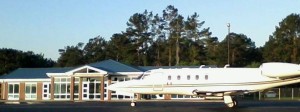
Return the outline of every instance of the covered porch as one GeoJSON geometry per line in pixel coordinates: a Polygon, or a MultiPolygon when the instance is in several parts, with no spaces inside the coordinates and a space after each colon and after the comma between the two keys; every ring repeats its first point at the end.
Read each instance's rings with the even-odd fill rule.
{"type": "Polygon", "coordinates": [[[48,76],[51,77],[51,81],[48,86],[50,90],[49,92],[50,100],[68,100],[72,101],[77,100],[81,101],[84,100],[98,100],[102,101],[106,99],[109,100],[111,99],[107,96],[111,93],[107,91],[106,88],[110,81],[108,77],[108,72],[100,69],[89,66],[85,66],[81,67],[65,73],[47,73],[48,76]]]}

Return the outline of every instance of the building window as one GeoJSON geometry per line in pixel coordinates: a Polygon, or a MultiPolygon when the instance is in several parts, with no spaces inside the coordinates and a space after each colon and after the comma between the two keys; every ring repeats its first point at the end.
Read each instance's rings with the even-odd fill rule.
{"type": "Polygon", "coordinates": [[[129,81],[131,79],[128,77],[124,79],[126,80],[124,81],[129,81]]]}
{"type": "Polygon", "coordinates": [[[171,75],[169,75],[168,78],[168,80],[171,80],[171,75]]]}
{"type": "Polygon", "coordinates": [[[208,80],[208,75],[205,75],[205,80],[208,80]]]}
{"type": "Polygon", "coordinates": [[[77,77],[75,77],[74,86],[74,99],[77,100],[79,99],[79,78],[77,77]]]}
{"type": "Polygon", "coordinates": [[[13,83],[15,84],[10,83],[12,84],[8,84],[8,99],[10,100],[14,100],[19,99],[19,83],[13,83]]]}
{"type": "Polygon", "coordinates": [[[190,80],[190,75],[187,75],[187,80],[190,80]]]}
{"type": "Polygon", "coordinates": [[[116,78],[113,78],[113,81],[118,81],[118,78],[114,77],[116,78]]]}
{"type": "Polygon", "coordinates": [[[61,77],[63,78],[55,78],[54,87],[54,98],[57,99],[69,99],[70,97],[70,78],[65,78],[61,77]]]}
{"type": "Polygon", "coordinates": [[[199,75],[196,75],[195,78],[197,80],[199,80],[199,75]]]}
{"type": "Polygon", "coordinates": [[[177,77],[177,80],[181,80],[179,79],[181,78],[179,74],[177,77]]]}
{"type": "Polygon", "coordinates": [[[88,91],[86,92],[88,95],[88,99],[100,99],[101,95],[100,94],[100,89],[101,83],[99,78],[89,78],[91,79],[87,79],[89,80],[88,91]]]}
{"type": "Polygon", "coordinates": [[[183,95],[178,95],[178,98],[183,98],[183,95]]]}
{"type": "Polygon", "coordinates": [[[32,100],[37,98],[36,91],[37,84],[35,83],[26,83],[25,86],[25,99],[28,99],[32,100]]]}

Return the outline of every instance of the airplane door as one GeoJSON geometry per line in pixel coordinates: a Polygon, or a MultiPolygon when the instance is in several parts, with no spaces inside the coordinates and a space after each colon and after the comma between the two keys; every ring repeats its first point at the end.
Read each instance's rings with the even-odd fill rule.
{"type": "Polygon", "coordinates": [[[156,74],[152,74],[156,76],[154,77],[158,79],[153,79],[156,81],[153,81],[153,86],[152,84],[153,88],[153,91],[163,91],[163,85],[164,87],[163,82],[165,81],[161,78],[163,74],[161,73],[154,73],[156,74]]]}
{"type": "Polygon", "coordinates": [[[163,84],[153,84],[153,91],[163,91],[163,84]]]}

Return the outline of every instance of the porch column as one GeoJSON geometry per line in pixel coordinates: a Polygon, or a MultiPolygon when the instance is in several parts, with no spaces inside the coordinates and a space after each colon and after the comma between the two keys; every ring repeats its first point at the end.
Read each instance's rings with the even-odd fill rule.
{"type": "Polygon", "coordinates": [[[1,83],[1,91],[0,89],[1,93],[1,99],[4,99],[5,87],[5,83],[1,83]]]}
{"type": "Polygon", "coordinates": [[[8,83],[6,81],[4,84],[5,88],[4,86],[4,94],[3,98],[4,100],[8,100],[8,83]]]}
{"type": "MultiPolygon", "coordinates": [[[[108,97],[107,95],[109,102],[111,99],[111,90],[108,90],[108,97]]],[[[111,85],[111,76],[108,76],[108,85],[107,86],[111,85]]]]}
{"type": "Polygon", "coordinates": [[[105,85],[104,80],[104,76],[100,77],[101,86],[100,84],[101,87],[100,88],[101,97],[101,101],[104,101],[104,83],[105,85]]]}
{"type": "Polygon", "coordinates": [[[82,101],[82,77],[80,77],[79,80],[79,101],[82,101]]]}
{"type": "Polygon", "coordinates": [[[42,100],[43,94],[43,82],[37,82],[37,100],[40,100],[38,101],[42,100]]]}
{"type": "Polygon", "coordinates": [[[167,100],[171,100],[171,94],[164,94],[164,99],[167,100]]]}
{"type": "Polygon", "coordinates": [[[74,83],[75,79],[76,78],[72,77],[70,79],[71,83],[70,81],[70,101],[74,101],[74,83]]]}
{"type": "Polygon", "coordinates": [[[137,95],[137,99],[140,100],[141,100],[141,94],[135,94],[137,95]]]}
{"type": "Polygon", "coordinates": [[[50,97],[52,97],[49,99],[54,100],[54,87],[55,89],[54,80],[55,80],[54,77],[51,77],[51,81],[50,90],[50,95],[51,93],[50,97]]]}
{"type": "Polygon", "coordinates": [[[25,99],[25,82],[20,82],[19,95],[19,99],[20,101],[24,101],[25,99]]]}

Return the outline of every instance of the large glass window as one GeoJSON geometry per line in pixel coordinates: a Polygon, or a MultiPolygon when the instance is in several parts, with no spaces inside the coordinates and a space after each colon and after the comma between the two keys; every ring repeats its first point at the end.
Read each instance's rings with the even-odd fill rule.
{"type": "Polygon", "coordinates": [[[8,99],[11,100],[15,100],[19,99],[19,83],[9,83],[8,86],[8,99]]]}
{"type": "Polygon", "coordinates": [[[79,99],[79,79],[80,78],[76,77],[74,83],[74,99],[77,100],[79,99]]]}
{"type": "Polygon", "coordinates": [[[25,99],[36,99],[37,95],[36,94],[36,90],[37,84],[35,83],[26,83],[25,86],[25,99]]]}
{"type": "Polygon", "coordinates": [[[100,99],[101,95],[100,94],[100,87],[101,85],[100,78],[84,78],[82,79],[87,80],[83,82],[83,99],[89,99],[91,100],[96,99],[100,99]]]}
{"type": "Polygon", "coordinates": [[[54,98],[57,99],[69,99],[70,97],[70,78],[61,77],[59,78],[55,78],[54,87],[54,98]]]}
{"type": "Polygon", "coordinates": [[[174,99],[203,99],[197,96],[185,95],[171,94],[171,98],[174,99]]]}

